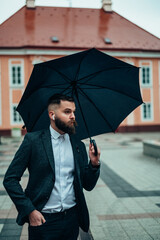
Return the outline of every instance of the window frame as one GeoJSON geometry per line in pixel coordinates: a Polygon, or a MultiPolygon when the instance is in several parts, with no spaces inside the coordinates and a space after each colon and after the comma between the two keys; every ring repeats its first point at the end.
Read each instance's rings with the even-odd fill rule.
{"type": "Polygon", "coordinates": [[[160,60],[158,63],[158,71],[159,85],[159,119],[160,117],[160,60]]]}
{"type": "Polygon", "coordinates": [[[142,87],[151,87],[152,85],[152,62],[150,61],[140,61],[140,83],[142,87]],[[145,82],[144,84],[143,82],[143,69],[147,69],[148,67],[149,71],[149,83],[145,82]],[[147,63],[147,65],[142,65],[145,63],[147,63]]]}
{"type": "Polygon", "coordinates": [[[12,103],[11,106],[11,124],[12,126],[23,125],[23,120],[18,112],[16,110],[16,116],[17,114],[19,118],[20,116],[21,120],[22,121],[14,121],[14,108],[17,108],[17,104],[12,103]]]}
{"type": "Polygon", "coordinates": [[[141,109],[141,118],[143,122],[149,122],[153,121],[153,104],[150,102],[144,102],[146,103],[142,104],[141,109]],[[150,118],[147,117],[146,119],[144,116],[144,106],[146,106],[146,110],[148,105],[150,105],[150,118]]]}
{"type": "Polygon", "coordinates": [[[24,87],[24,60],[22,59],[9,59],[9,75],[10,87],[15,88],[20,88],[24,87]],[[14,85],[13,80],[13,70],[12,72],[13,67],[17,67],[16,68],[20,67],[21,71],[21,81],[18,85],[17,81],[14,85]],[[19,61],[21,63],[11,63],[15,61],[19,61]]]}
{"type": "Polygon", "coordinates": [[[2,126],[2,94],[1,81],[2,77],[1,76],[2,72],[1,74],[1,58],[0,60],[0,126],[2,126]]]}

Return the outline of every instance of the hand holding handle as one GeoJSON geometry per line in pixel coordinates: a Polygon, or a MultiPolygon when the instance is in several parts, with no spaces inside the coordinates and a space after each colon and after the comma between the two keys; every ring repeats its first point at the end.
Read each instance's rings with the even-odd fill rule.
{"type": "Polygon", "coordinates": [[[90,143],[93,144],[95,153],[94,154],[96,157],[98,154],[97,145],[95,140],[90,138],[90,143]]]}

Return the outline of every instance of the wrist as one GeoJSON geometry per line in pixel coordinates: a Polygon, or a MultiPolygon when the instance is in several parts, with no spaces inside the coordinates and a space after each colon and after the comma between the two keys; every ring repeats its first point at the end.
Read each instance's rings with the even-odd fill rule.
{"type": "Polygon", "coordinates": [[[95,167],[99,167],[100,165],[100,160],[99,160],[95,162],[93,162],[91,161],[92,166],[95,167]]]}

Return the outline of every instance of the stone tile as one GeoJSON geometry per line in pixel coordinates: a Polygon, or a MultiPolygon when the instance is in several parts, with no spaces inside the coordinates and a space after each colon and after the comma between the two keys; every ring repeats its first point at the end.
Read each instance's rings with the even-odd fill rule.
{"type": "Polygon", "coordinates": [[[130,238],[128,236],[120,235],[118,237],[116,236],[111,238],[114,240],[118,240],[116,239],[121,240],[130,240],[130,238]]]}
{"type": "Polygon", "coordinates": [[[21,236],[28,236],[28,224],[24,224],[22,230],[21,236]]]}
{"type": "Polygon", "coordinates": [[[156,218],[155,221],[157,221],[160,225],[160,218],[156,218]]]}
{"type": "Polygon", "coordinates": [[[160,240],[160,233],[153,233],[152,235],[151,233],[151,238],[155,240],[160,240]]]}
{"type": "Polygon", "coordinates": [[[4,203],[1,208],[1,210],[6,210],[10,209],[13,203],[11,202],[7,202],[9,203],[4,203]]]}
{"type": "Polygon", "coordinates": [[[0,206],[0,209],[3,210],[11,209],[13,203],[11,199],[10,199],[8,195],[7,195],[3,198],[4,200],[0,206]]]}
{"type": "Polygon", "coordinates": [[[0,234],[2,230],[2,229],[4,225],[5,224],[0,224],[0,234]]]}
{"type": "Polygon", "coordinates": [[[8,229],[7,226],[5,230],[4,228],[2,232],[1,231],[1,236],[5,236],[9,237],[12,236],[20,236],[21,230],[22,229],[15,228],[17,229],[13,228],[15,229],[11,228],[13,229],[8,229]]]}
{"type": "Polygon", "coordinates": [[[19,240],[19,236],[6,236],[8,237],[4,236],[0,236],[2,237],[0,239],[3,240],[19,240]]]}
{"type": "Polygon", "coordinates": [[[92,233],[93,239],[98,240],[106,239],[106,235],[102,228],[100,227],[94,227],[91,232],[92,233]]]}
{"type": "Polygon", "coordinates": [[[3,189],[4,190],[0,190],[0,196],[7,196],[7,192],[3,189]]]}
{"type": "Polygon", "coordinates": [[[8,217],[8,218],[12,219],[16,219],[14,218],[17,217],[17,212],[9,212],[8,217]]]}
{"type": "Polygon", "coordinates": [[[28,236],[22,236],[21,235],[20,240],[28,240],[28,236]]]}
{"type": "Polygon", "coordinates": [[[1,195],[0,196],[0,207],[1,205],[4,201],[5,201],[6,197],[7,196],[1,195]]]}
{"type": "Polygon", "coordinates": [[[5,227],[7,230],[15,230],[15,225],[16,227],[16,229],[20,229],[22,228],[15,223],[7,223],[5,227]]]}
{"type": "Polygon", "coordinates": [[[148,229],[150,227],[157,226],[158,227],[159,226],[160,228],[160,223],[158,223],[156,218],[150,218],[146,219],[142,218],[144,219],[137,219],[137,220],[142,227],[148,229]]]}
{"type": "Polygon", "coordinates": [[[0,208],[0,219],[4,219],[8,217],[9,211],[10,210],[1,210],[0,208]]]}
{"type": "MultiPolygon", "coordinates": [[[[130,235],[130,240],[156,240],[154,239],[150,236],[146,234],[142,233],[144,234],[138,234],[134,233],[134,235],[133,233],[131,237],[130,235]]],[[[158,239],[157,238],[157,240],[158,240],[158,239]]]]}
{"type": "Polygon", "coordinates": [[[105,233],[105,238],[108,239],[112,240],[113,238],[110,233],[109,229],[105,226],[105,227],[102,228],[104,233],[105,233]]]}
{"type": "Polygon", "coordinates": [[[147,228],[146,227],[146,232],[151,235],[157,233],[155,234],[159,234],[160,237],[160,225],[158,226],[154,226],[147,228]]]}

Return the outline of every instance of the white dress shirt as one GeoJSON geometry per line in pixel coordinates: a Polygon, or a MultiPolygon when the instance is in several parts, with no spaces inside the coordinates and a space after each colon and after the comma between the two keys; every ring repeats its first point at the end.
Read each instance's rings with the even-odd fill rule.
{"type": "Polygon", "coordinates": [[[42,212],[58,212],[63,211],[72,207],[76,204],[75,200],[75,196],[73,184],[74,176],[74,161],[72,147],[70,141],[69,136],[67,133],[63,135],[60,134],[56,131],[50,126],[51,138],[53,152],[54,156],[55,168],[55,183],[52,192],[48,201],[42,210],[42,212]]]}

